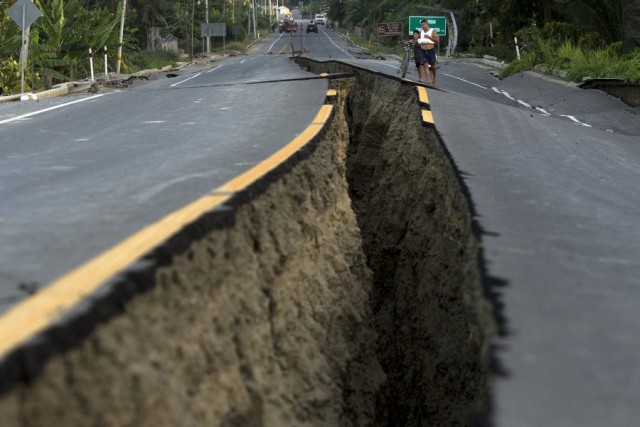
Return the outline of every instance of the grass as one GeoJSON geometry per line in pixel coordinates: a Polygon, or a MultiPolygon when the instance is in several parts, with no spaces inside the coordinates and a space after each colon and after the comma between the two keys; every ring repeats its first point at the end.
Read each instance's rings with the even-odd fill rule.
{"type": "MultiPolygon", "coordinates": [[[[395,54],[401,56],[403,55],[402,47],[394,45],[392,46],[387,46],[383,44],[379,44],[363,38],[349,32],[346,29],[338,28],[334,30],[348,37],[350,41],[360,48],[368,50],[371,54],[395,54]]],[[[392,40],[396,40],[395,36],[392,40]]],[[[391,40],[387,41],[388,44],[391,40]]]]}
{"type": "Polygon", "coordinates": [[[586,77],[595,78],[619,78],[631,83],[640,83],[640,47],[628,54],[622,55],[620,44],[616,43],[597,49],[584,48],[567,41],[556,47],[550,42],[541,41],[536,52],[531,52],[521,55],[521,60],[514,60],[502,71],[502,77],[506,77],[522,71],[533,69],[537,65],[547,69],[560,70],[566,72],[566,81],[579,82],[586,77]]]}
{"type": "Polygon", "coordinates": [[[179,54],[172,51],[162,50],[158,50],[133,52],[122,55],[126,65],[125,73],[132,73],[143,70],[161,68],[167,65],[171,65],[175,66],[179,59],[179,54]]]}

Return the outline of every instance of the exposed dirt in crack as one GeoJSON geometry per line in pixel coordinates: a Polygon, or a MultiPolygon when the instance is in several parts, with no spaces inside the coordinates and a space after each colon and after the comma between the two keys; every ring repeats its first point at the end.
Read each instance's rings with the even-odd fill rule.
{"type": "Polygon", "coordinates": [[[394,80],[338,64],[304,64],[315,71],[353,72],[356,77],[330,81],[338,93],[335,115],[323,137],[308,149],[310,154],[268,185],[261,194],[235,206],[232,224],[200,233],[178,250],[164,249],[170,261],[154,269],[152,287],[130,298],[122,313],[107,320],[69,351],[51,358],[38,376],[16,385],[0,397],[2,426],[71,426],[267,426],[468,425],[471,414],[488,406],[488,341],[493,329],[489,309],[481,294],[477,242],[471,230],[469,210],[458,179],[435,132],[422,127],[413,89],[394,80]]]}
{"type": "Polygon", "coordinates": [[[357,214],[368,264],[374,273],[374,286],[371,300],[378,337],[378,357],[388,377],[380,397],[386,404],[378,408],[377,424],[403,426],[446,425],[465,426],[484,417],[490,404],[490,386],[489,375],[490,341],[495,329],[490,304],[483,298],[478,243],[472,229],[471,210],[457,174],[435,130],[423,127],[419,119],[420,110],[412,87],[391,78],[335,63],[317,63],[301,60],[302,65],[315,72],[352,72],[356,75],[343,109],[350,128],[347,175],[352,203],[357,214]]]}

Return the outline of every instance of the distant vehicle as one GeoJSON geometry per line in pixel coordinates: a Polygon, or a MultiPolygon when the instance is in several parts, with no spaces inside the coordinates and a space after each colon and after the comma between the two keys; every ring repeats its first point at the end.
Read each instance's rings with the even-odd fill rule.
{"type": "Polygon", "coordinates": [[[298,24],[294,20],[285,18],[285,19],[279,26],[279,31],[280,33],[287,32],[297,32],[298,28],[298,24]]]}
{"type": "Polygon", "coordinates": [[[326,22],[326,18],[324,14],[317,14],[315,17],[315,21],[316,21],[318,25],[324,25],[326,22]]]}
{"type": "Polygon", "coordinates": [[[307,25],[306,29],[306,33],[313,32],[318,33],[318,27],[316,21],[312,20],[307,25]]]}

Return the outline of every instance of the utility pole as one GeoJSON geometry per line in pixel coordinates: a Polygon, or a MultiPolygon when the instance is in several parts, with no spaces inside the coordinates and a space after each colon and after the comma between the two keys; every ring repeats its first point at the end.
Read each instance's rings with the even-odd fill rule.
{"type": "MultiPolygon", "coordinates": [[[[205,21],[208,25],[209,21],[209,9],[208,0],[205,0],[205,21]]],[[[207,54],[210,54],[210,38],[207,34],[206,41],[206,50],[207,54]]]]}
{"type": "Polygon", "coordinates": [[[252,7],[253,25],[254,39],[257,39],[257,35],[256,16],[256,10],[255,0],[252,0],[252,7]]]}
{"type": "Polygon", "coordinates": [[[118,51],[116,69],[116,74],[119,78],[120,72],[120,66],[122,59],[123,34],[125,21],[126,7],[127,0],[123,0],[123,6],[120,26],[118,51]]]}
{"type": "Polygon", "coordinates": [[[191,21],[191,25],[190,44],[190,62],[193,62],[194,56],[194,28],[195,6],[195,0],[192,1],[191,21]]]}

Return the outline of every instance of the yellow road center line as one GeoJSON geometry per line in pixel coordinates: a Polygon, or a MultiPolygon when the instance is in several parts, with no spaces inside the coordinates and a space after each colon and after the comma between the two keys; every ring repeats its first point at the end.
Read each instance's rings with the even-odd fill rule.
{"type": "Polygon", "coordinates": [[[104,282],[136,261],[204,213],[223,203],[232,196],[226,195],[215,195],[203,197],[175,212],[148,226],[89,261],[56,280],[36,294],[11,309],[0,318],[0,357],[46,328],[50,323],[55,321],[82,300],[97,290],[104,282]]]}
{"type": "Polygon", "coordinates": [[[223,192],[239,192],[246,188],[293,155],[297,151],[306,144],[321,130],[323,125],[319,124],[312,124],[293,140],[291,143],[251,169],[241,174],[214,190],[214,193],[223,192]]]}
{"type": "Polygon", "coordinates": [[[241,191],[253,183],[286,160],[315,137],[322,128],[329,118],[333,109],[332,105],[323,105],[310,126],[309,126],[289,144],[278,151],[271,156],[249,170],[234,178],[215,190],[214,193],[236,192],[241,191]]]}
{"type": "Polygon", "coordinates": [[[427,93],[426,88],[420,86],[416,89],[418,90],[418,94],[419,102],[422,104],[426,105],[430,105],[427,93]]]}
{"type": "Polygon", "coordinates": [[[81,301],[92,294],[105,282],[135,262],[199,217],[230,199],[234,192],[242,190],[275,168],[312,140],[318,134],[330,117],[333,107],[329,105],[323,105],[311,124],[291,142],[268,158],[244,173],[232,179],[211,193],[168,215],[155,223],[150,225],[51,283],[39,292],[12,308],[0,318],[0,357],[17,347],[48,327],[52,323],[58,320],[81,301]]]}
{"type": "Polygon", "coordinates": [[[422,112],[422,121],[425,123],[429,124],[434,125],[434,120],[431,111],[423,109],[422,112]]]}
{"type": "Polygon", "coordinates": [[[323,125],[327,123],[332,112],[333,108],[333,106],[329,105],[323,105],[318,113],[314,119],[313,118],[312,124],[319,124],[323,125]]]}

